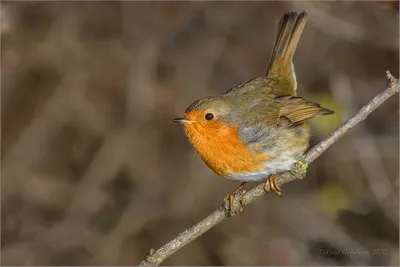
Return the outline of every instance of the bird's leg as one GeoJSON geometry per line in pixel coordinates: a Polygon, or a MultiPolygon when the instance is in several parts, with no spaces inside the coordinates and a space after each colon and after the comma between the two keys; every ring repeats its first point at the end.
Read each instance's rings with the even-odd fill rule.
{"type": "MultiPolygon", "coordinates": [[[[278,196],[282,196],[282,190],[279,186],[277,182],[277,176],[275,175],[270,175],[265,182],[264,186],[264,190],[267,192],[271,191],[271,190],[275,192],[278,196]]],[[[295,163],[290,171],[291,174],[300,179],[302,179],[306,173],[306,172],[308,165],[305,161],[300,160],[295,163]]]]}
{"type": "Polygon", "coordinates": [[[282,191],[277,182],[277,176],[275,175],[270,175],[267,179],[264,184],[264,190],[267,192],[271,191],[271,190],[275,192],[278,196],[282,196],[282,191]]]}
{"type": "MultiPolygon", "coordinates": [[[[229,212],[231,213],[233,210],[233,201],[236,195],[241,192],[243,188],[246,183],[247,182],[242,182],[235,190],[232,194],[228,195],[227,194],[224,198],[224,202],[227,202],[225,201],[229,200],[229,212]]],[[[240,207],[239,210],[239,212],[242,212],[243,208],[244,207],[240,207]]]]}

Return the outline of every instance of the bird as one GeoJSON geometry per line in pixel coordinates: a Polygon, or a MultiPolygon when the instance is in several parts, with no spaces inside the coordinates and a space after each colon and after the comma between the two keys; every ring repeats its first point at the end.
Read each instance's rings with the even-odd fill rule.
{"type": "Polygon", "coordinates": [[[293,57],[300,38],[307,21],[308,15],[306,11],[299,13],[292,11],[284,14],[280,20],[276,37],[267,70],[264,76],[251,79],[237,85],[221,95],[204,97],[193,102],[186,110],[183,117],[174,119],[174,122],[183,124],[184,132],[206,165],[219,176],[225,178],[242,182],[234,192],[224,199],[230,198],[231,206],[233,197],[240,191],[247,182],[256,182],[265,181],[264,188],[267,192],[271,190],[281,197],[282,190],[277,183],[277,174],[291,170],[294,164],[304,164],[300,159],[308,148],[311,135],[309,120],[317,116],[333,114],[332,111],[311,100],[297,96],[297,81],[293,63],[293,57]]]}

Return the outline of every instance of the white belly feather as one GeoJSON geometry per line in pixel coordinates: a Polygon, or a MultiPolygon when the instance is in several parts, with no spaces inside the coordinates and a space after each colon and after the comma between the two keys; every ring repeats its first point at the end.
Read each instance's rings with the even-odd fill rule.
{"type": "Polygon", "coordinates": [[[297,160],[297,159],[293,157],[292,153],[286,153],[286,155],[284,154],[280,157],[269,161],[264,164],[265,168],[261,170],[256,172],[240,173],[229,173],[226,178],[239,181],[246,182],[254,182],[266,180],[270,175],[284,172],[290,170],[292,166],[297,160]]]}

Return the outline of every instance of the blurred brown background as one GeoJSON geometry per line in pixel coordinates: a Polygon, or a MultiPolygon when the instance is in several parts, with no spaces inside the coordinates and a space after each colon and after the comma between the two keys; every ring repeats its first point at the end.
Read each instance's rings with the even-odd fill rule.
{"type": "MultiPolygon", "coordinates": [[[[312,145],[317,143],[384,88],[386,69],[398,76],[399,41],[398,4],[394,2],[74,2],[9,2],[1,1],[1,94],[2,145],[1,244],[3,265],[137,265],[150,249],[159,247],[206,216],[220,205],[224,196],[238,186],[238,182],[221,179],[206,167],[189,144],[180,125],[173,124],[172,119],[180,116],[191,102],[203,96],[221,94],[238,83],[264,74],[280,17],[284,12],[308,10],[309,20],[299,44],[295,59],[300,95],[310,98],[335,111],[335,115],[314,120],[312,145]]],[[[168,259],[164,265],[398,265],[399,239],[398,173],[399,141],[398,96],[388,101],[310,165],[306,179],[285,185],[283,199],[270,194],[245,209],[243,214],[225,221],[168,259]]]]}

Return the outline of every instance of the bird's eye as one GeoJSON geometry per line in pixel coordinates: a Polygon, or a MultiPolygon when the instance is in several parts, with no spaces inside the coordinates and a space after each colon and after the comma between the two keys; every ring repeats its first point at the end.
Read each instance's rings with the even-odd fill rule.
{"type": "Polygon", "coordinates": [[[207,120],[211,120],[215,117],[214,116],[212,113],[207,113],[205,116],[205,119],[207,120]]]}

